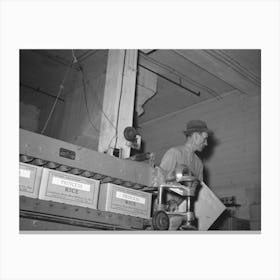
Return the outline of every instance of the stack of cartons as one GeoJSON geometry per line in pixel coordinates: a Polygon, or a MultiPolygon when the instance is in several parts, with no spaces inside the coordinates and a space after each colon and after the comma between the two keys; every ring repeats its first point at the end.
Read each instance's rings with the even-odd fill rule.
{"type": "Polygon", "coordinates": [[[49,169],[43,168],[42,176],[39,194],[40,199],[53,201],[85,207],[96,209],[97,205],[99,189],[100,182],[97,180],[87,178],[67,173],[49,169]]]}
{"type": "Polygon", "coordinates": [[[20,163],[19,166],[19,195],[27,196],[30,197],[34,198],[38,198],[41,179],[42,171],[42,167],[36,166],[29,164],[24,163],[20,163]]]}
{"type": "Polygon", "coordinates": [[[109,183],[101,184],[98,205],[99,210],[112,212],[139,217],[146,219],[149,219],[151,215],[152,194],[145,192],[124,187],[115,184],[109,183]]]}

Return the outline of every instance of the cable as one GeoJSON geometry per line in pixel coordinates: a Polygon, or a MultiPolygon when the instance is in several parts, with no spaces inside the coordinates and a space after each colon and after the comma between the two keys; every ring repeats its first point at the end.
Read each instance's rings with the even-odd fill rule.
{"type": "MultiPolygon", "coordinates": [[[[83,92],[85,103],[85,105],[87,112],[88,119],[91,125],[94,129],[95,130],[100,134],[100,130],[96,128],[96,127],[92,122],[90,116],[90,114],[88,108],[87,96],[86,89],[86,85],[84,77],[84,75],[82,76],[83,92]]],[[[81,67],[80,65],[80,70],[83,71],[81,67]]]]}
{"type": "MultiPolygon", "coordinates": [[[[111,148],[115,148],[116,146],[116,142],[114,146],[115,147],[111,147],[112,142],[115,138],[118,139],[117,132],[117,128],[110,119],[107,115],[102,108],[102,107],[99,100],[98,95],[94,92],[96,91],[92,90],[96,97],[96,102],[95,104],[97,105],[98,109],[104,116],[110,124],[114,129],[116,131],[115,134],[110,141],[107,149],[105,152],[105,153],[109,153],[108,152],[111,148]]],[[[92,89],[92,87],[90,83],[86,78],[87,75],[85,74],[84,70],[78,60],[79,68],[80,72],[81,70],[83,83],[84,90],[85,92],[86,84],[92,89]]],[[[86,99],[86,94],[85,96],[85,101],[86,99]]],[[[88,107],[87,110],[88,112],[88,107]]],[[[86,102],[87,104],[87,101],[86,102]]]]}
{"type": "Polygon", "coordinates": [[[70,69],[72,68],[73,62],[72,62],[67,69],[66,73],[65,74],[61,84],[60,85],[59,90],[53,105],[48,117],[43,128],[40,133],[41,134],[43,134],[45,131],[48,125],[50,119],[52,115],[56,105],[59,98],[59,97],[64,89],[64,84],[68,76],[70,69]]]}
{"type": "MultiPolygon", "coordinates": [[[[97,101],[96,103],[100,112],[103,114],[113,128],[116,129],[115,125],[113,123],[107,115],[102,108],[102,106],[101,105],[97,94],[94,95],[96,96],[96,101],[97,101]]],[[[82,68],[81,71],[83,75],[84,79],[86,75],[85,76],[84,72],[82,68]]],[[[90,83],[88,82],[87,81],[87,86],[88,84],[91,89],[92,89],[92,87],[90,83]]],[[[95,93],[94,90],[92,91],[95,93]]]]}
{"type": "Polygon", "coordinates": [[[105,153],[109,153],[107,152],[111,149],[114,149],[115,147],[117,145],[114,145],[114,147],[111,147],[111,144],[114,138],[116,138],[116,142],[118,138],[116,135],[114,135],[109,143],[108,148],[103,152],[105,153]]]}
{"type": "MultiPolygon", "coordinates": [[[[82,67],[81,67],[73,49],[71,51],[73,60],[71,64],[70,64],[68,68],[61,84],[57,95],[53,105],[46,122],[40,134],[43,134],[45,131],[48,125],[49,121],[50,120],[56,105],[59,98],[59,97],[64,89],[64,84],[68,76],[70,69],[71,67],[72,69],[73,64],[78,63],[80,67],[79,67],[83,75],[83,80],[82,78],[83,84],[83,91],[85,100],[85,104],[89,121],[94,129],[99,133],[101,133],[100,132],[91,121],[89,112],[88,107],[87,99],[86,94],[86,86],[84,78],[84,75],[82,67]]],[[[108,121],[110,120],[107,117],[108,121]]]]}
{"type": "MultiPolygon", "coordinates": [[[[122,74],[121,85],[121,89],[119,101],[118,107],[117,120],[116,126],[116,130],[115,134],[117,140],[118,138],[118,130],[119,118],[120,108],[122,96],[123,90],[123,82],[124,72],[126,60],[126,50],[124,50],[124,60],[122,74]]],[[[117,141],[116,140],[114,147],[115,149],[116,147],[117,141]]]]}
{"type": "MultiPolygon", "coordinates": [[[[85,88],[86,88],[86,84],[88,84],[91,88],[91,84],[87,82],[86,81],[86,76],[82,67],[80,63],[76,57],[74,53],[74,50],[72,50],[72,55],[74,60],[78,63],[79,67],[80,72],[81,70],[83,82],[85,88]]],[[[116,128],[112,122],[103,110],[101,105],[100,104],[99,99],[97,94],[94,95],[96,96],[96,101],[97,101],[96,103],[98,107],[98,108],[102,113],[108,121],[113,128],[116,129],[116,128]]],[[[95,93],[94,90],[92,91],[95,93]]]]}

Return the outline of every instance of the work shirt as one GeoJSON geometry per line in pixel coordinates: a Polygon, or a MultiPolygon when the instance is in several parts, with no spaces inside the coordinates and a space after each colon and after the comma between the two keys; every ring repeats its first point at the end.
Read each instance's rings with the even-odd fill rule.
{"type": "Polygon", "coordinates": [[[197,178],[201,181],[203,181],[203,166],[202,162],[197,155],[190,150],[184,145],[182,145],[177,147],[173,147],[166,151],[161,161],[160,167],[167,173],[171,172],[175,170],[176,164],[185,164],[197,178]]]}

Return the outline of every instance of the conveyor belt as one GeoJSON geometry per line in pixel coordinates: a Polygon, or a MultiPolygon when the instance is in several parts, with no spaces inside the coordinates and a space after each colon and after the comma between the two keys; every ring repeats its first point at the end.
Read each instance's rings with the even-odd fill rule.
{"type": "Polygon", "coordinates": [[[88,208],[70,205],[56,202],[48,201],[22,196],[20,196],[20,231],[29,230],[82,230],[144,230],[149,224],[149,220],[141,218],[96,210],[88,208]]]}
{"type": "Polygon", "coordinates": [[[108,182],[143,191],[153,191],[156,189],[152,185],[153,168],[145,163],[119,159],[111,156],[94,151],[75,145],[66,142],[28,131],[20,129],[20,161],[23,162],[45,167],[73,174],[99,180],[103,183],[108,182]]]}

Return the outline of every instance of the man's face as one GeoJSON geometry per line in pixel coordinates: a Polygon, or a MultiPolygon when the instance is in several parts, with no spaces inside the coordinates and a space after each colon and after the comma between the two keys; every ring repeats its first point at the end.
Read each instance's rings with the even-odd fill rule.
{"type": "Polygon", "coordinates": [[[207,144],[208,133],[206,132],[199,133],[195,132],[193,135],[193,138],[195,146],[196,151],[197,151],[201,152],[208,143],[207,144]]]}

